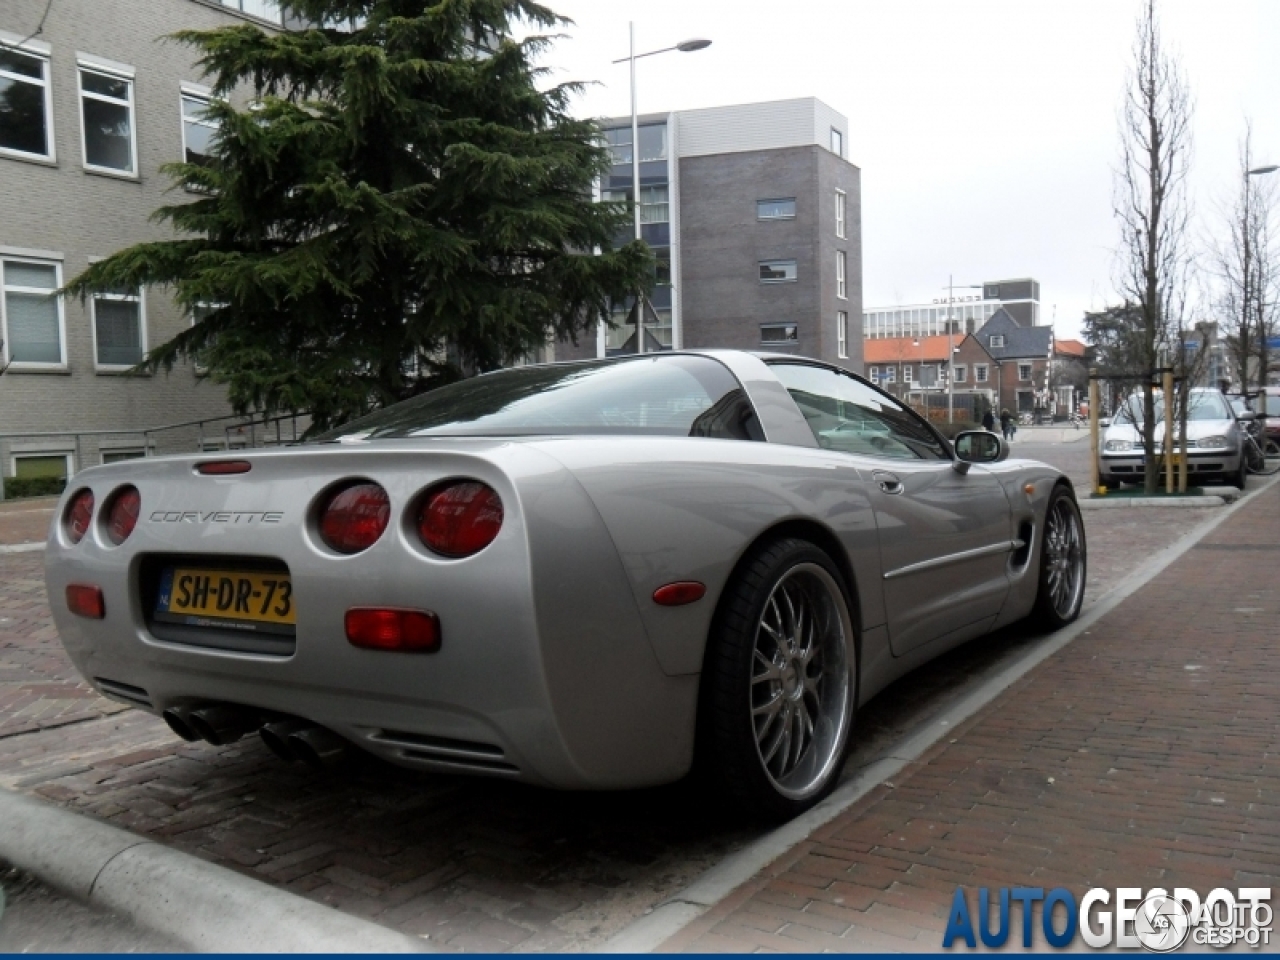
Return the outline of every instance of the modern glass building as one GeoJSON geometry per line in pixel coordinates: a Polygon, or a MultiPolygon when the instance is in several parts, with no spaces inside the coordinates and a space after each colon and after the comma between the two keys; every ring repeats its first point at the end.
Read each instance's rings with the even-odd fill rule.
{"type": "MultiPolygon", "coordinates": [[[[999,308],[1004,307],[1020,326],[1039,326],[1040,284],[1033,278],[985,282],[982,286],[982,293],[956,297],[950,312],[953,322],[953,333],[961,336],[977,331],[999,308]]],[[[946,335],[947,331],[948,302],[946,297],[940,297],[929,302],[872,308],[865,310],[863,324],[864,336],[869,339],[946,335]]]]}

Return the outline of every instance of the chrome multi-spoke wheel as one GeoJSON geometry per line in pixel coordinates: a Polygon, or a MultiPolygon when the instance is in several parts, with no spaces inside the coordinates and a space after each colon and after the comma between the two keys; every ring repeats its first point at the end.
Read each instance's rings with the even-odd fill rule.
{"type": "Polygon", "coordinates": [[[1046,511],[1041,562],[1040,590],[1037,605],[1042,620],[1051,628],[1060,627],[1074,620],[1081,610],[1086,578],[1086,546],[1081,516],[1074,500],[1065,490],[1057,489],[1051,498],[1046,511]]]}
{"type": "Polygon", "coordinates": [[[743,810],[776,819],[792,817],[816,803],[834,787],[842,765],[853,722],[857,690],[855,633],[843,578],[828,554],[808,541],[785,538],[758,546],[728,586],[708,646],[699,721],[702,763],[717,786],[733,795],[743,810]]]}
{"type": "Polygon", "coordinates": [[[812,563],[795,565],[777,582],[766,602],[756,630],[750,688],[750,708],[758,758],[770,780],[783,795],[797,799],[803,798],[822,786],[842,748],[850,698],[849,628],[840,589],[826,569],[812,563]]]}

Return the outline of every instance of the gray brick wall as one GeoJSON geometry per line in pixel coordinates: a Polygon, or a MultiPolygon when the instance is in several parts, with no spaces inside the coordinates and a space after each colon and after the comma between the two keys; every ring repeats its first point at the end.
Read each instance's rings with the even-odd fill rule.
{"type": "MultiPolygon", "coordinates": [[[[51,82],[56,163],[48,165],[0,156],[0,247],[59,252],[64,283],[84,269],[90,261],[137,242],[171,237],[167,226],[149,222],[149,214],[164,203],[182,202],[183,193],[165,193],[171,182],[158,168],[182,157],[180,83],[202,81],[190,48],[164,38],[177,30],[246,22],[241,16],[195,0],[55,0],[39,40],[51,45],[51,82]],[[83,167],[77,68],[77,53],[129,65],[135,69],[134,94],[139,176],[127,179],[89,173],[83,167]]],[[[88,307],[73,300],[64,303],[68,370],[59,373],[7,372],[0,380],[0,435],[16,432],[135,428],[228,414],[223,388],[199,379],[188,366],[149,378],[129,378],[96,371],[88,307]]],[[[147,345],[153,346],[171,338],[190,323],[162,289],[145,293],[147,345]]],[[[0,4],[0,31],[24,36],[33,31],[45,7],[45,0],[6,0],[0,4]]],[[[3,472],[10,473],[12,451],[50,447],[70,449],[68,442],[16,442],[0,444],[3,472]]],[[[194,438],[185,434],[159,437],[158,448],[190,448],[194,438]]],[[[81,465],[98,463],[97,440],[85,441],[81,465]]],[[[139,445],[140,441],[121,437],[113,446],[139,445]]]]}

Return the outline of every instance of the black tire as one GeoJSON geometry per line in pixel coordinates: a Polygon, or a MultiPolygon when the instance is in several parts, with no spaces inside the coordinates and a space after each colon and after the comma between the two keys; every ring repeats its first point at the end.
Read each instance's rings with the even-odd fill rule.
{"type": "Polygon", "coordinates": [[[1226,478],[1227,483],[1237,487],[1243,493],[1246,488],[1247,478],[1250,471],[1247,457],[1242,453],[1238,469],[1233,475],[1226,478]]]}
{"type": "Polygon", "coordinates": [[[1110,491],[1118,489],[1122,486],[1122,482],[1116,478],[1103,475],[1099,477],[1099,485],[1105,490],[1110,491]]]}
{"type": "Polygon", "coordinates": [[[1033,622],[1046,631],[1057,630],[1076,620],[1082,607],[1087,573],[1087,551],[1082,520],[1078,505],[1067,487],[1059,485],[1050,496],[1042,525],[1037,595],[1032,614],[1033,622]],[[1065,524],[1067,540],[1063,540],[1058,524],[1065,524]],[[1072,579],[1064,589],[1064,577],[1072,579]]]}
{"type": "Polygon", "coordinates": [[[723,596],[710,632],[702,679],[699,722],[699,767],[710,783],[748,817],[787,820],[812,807],[835,788],[847,751],[856,710],[858,658],[848,587],[828,554],[808,541],[784,538],[760,544],[745,558],[723,596]],[[802,649],[804,613],[812,613],[806,657],[802,649]],[[789,631],[797,643],[783,642],[789,631]],[[790,628],[784,611],[791,608],[790,628]]]}

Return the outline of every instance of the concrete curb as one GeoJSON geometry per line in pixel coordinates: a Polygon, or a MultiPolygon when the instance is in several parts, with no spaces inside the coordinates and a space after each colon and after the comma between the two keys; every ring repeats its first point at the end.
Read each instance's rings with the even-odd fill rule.
{"type": "Polygon", "coordinates": [[[1204,495],[1198,496],[1165,498],[1157,497],[1135,497],[1125,496],[1112,499],[1104,497],[1082,497],[1078,502],[1081,509],[1167,508],[1194,509],[1223,506],[1235,499],[1219,495],[1204,495]]]}
{"type": "Polygon", "coordinates": [[[45,542],[27,542],[23,543],[6,545],[0,545],[0,554],[11,554],[42,551],[45,547],[45,542]]]}
{"type": "Polygon", "coordinates": [[[899,740],[885,755],[867,764],[815,808],[761,837],[714,866],[654,909],[617,933],[601,947],[600,953],[650,953],[783,855],[847,809],[881,783],[899,773],[960,723],[993,701],[1021,677],[1073,641],[1165,569],[1244,504],[1280,481],[1279,475],[1224,510],[1202,521],[1181,539],[1148,559],[1087,610],[1076,622],[1032,645],[1025,654],[971,691],[956,698],[899,740]]]}
{"type": "Polygon", "coordinates": [[[137,925],[164,934],[199,952],[272,953],[278,952],[379,953],[429,952],[421,941],[276,888],[120,829],[8,791],[0,790],[0,857],[78,900],[130,918],[137,925]]]}

